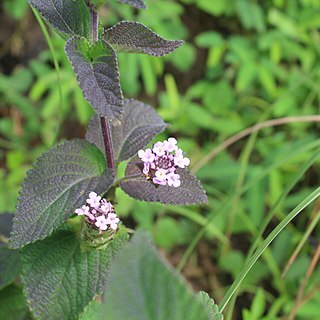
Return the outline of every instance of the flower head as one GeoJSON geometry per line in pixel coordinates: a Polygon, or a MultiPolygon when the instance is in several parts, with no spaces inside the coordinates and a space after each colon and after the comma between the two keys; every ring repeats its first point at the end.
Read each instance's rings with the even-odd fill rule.
{"type": "Polygon", "coordinates": [[[85,202],[89,205],[84,205],[80,208],[75,210],[76,215],[84,215],[86,223],[93,228],[98,229],[100,233],[101,233],[109,229],[116,231],[118,228],[118,224],[120,220],[117,216],[111,203],[105,199],[103,199],[94,192],[93,191],[89,193],[89,197],[85,202]]]}
{"type": "Polygon", "coordinates": [[[174,187],[178,187],[181,185],[180,176],[176,171],[178,167],[179,168],[184,169],[190,164],[190,160],[186,157],[185,158],[182,150],[178,148],[176,138],[171,137],[161,142],[157,142],[151,149],[141,150],[138,153],[139,158],[143,161],[143,168],[142,172],[146,175],[147,179],[151,179],[154,184],[162,185],[166,185],[174,187]]]}

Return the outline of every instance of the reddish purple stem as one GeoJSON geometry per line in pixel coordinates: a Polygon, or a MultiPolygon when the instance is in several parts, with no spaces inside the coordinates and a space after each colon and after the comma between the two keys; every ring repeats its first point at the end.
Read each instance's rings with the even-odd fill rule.
{"type": "Polygon", "coordinates": [[[113,147],[112,143],[110,126],[108,120],[101,116],[100,119],[101,126],[104,144],[106,157],[107,167],[111,169],[113,171],[115,171],[115,164],[113,151],[113,147]]]}

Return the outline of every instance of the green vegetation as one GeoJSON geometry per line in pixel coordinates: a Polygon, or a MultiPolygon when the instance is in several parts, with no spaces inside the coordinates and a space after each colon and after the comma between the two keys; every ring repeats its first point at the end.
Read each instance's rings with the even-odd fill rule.
{"type": "MultiPolygon", "coordinates": [[[[320,32],[320,0],[285,1],[281,0],[255,1],[245,0],[148,0],[148,11],[138,11],[112,1],[99,10],[105,26],[110,26],[122,19],[140,21],[168,39],[185,39],[186,45],[164,59],[141,55],[118,55],[123,89],[126,96],[135,96],[156,106],[161,116],[172,125],[160,137],[176,136],[191,160],[191,168],[201,180],[209,198],[209,206],[175,207],[134,201],[118,189],[116,211],[129,227],[136,226],[151,232],[157,245],[164,249],[168,258],[198,290],[205,290],[224,309],[225,319],[272,320],[285,316],[289,319],[318,320],[320,297],[320,268],[315,268],[319,254],[319,217],[320,143],[319,139],[320,117],[320,32]],[[233,283],[239,284],[233,296],[226,293],[233,283]],[[281,233],[271,233],[270,241],[262,242],[275,228],[281,233]],[[261,258],[252,264],[261,253],[261,258]]],[[[46,40],[25,0],[6,0],[1,3],[5,12],[0,14],[19,27],[5,41],[10,44],[0,50],[0,212],[13,212],[21,183],[35,158],[59,140],[82,136],[92,113],[91,107],[83,98],[63,49],[65,43],[50,30],[46,40]],[[36,55],[28,54],[28,60],[17,64],[14,48],[20,43],[21,48],[17,58],[23,56],[24,32],[31,33],[36,29],[33,36],[44,45],[36,55]],[[8,67],[4,65],[8,59],[12,59],[8,67]]],[[[16,300],[21,300],[21,293],[14,285],[3,289],[12,292],[16,300]]]]}

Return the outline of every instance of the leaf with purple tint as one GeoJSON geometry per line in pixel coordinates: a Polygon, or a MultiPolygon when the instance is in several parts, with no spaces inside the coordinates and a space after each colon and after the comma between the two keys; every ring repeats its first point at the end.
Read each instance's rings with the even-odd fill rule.
{"type": "Polygon", "coordinates": [[[142,24],[137,22],[123,21],[118,23],[112,27],[106,30],[104,34],[107,42],[118,52],[137,53],[142,53],[154,56],[163,56],[172,52],[181,46],[184,42],[180,40],[167,40],[163,38],[142,24]]]}
{"type": "Polygon", "coordinates": [[[58,31],[70,36],[78,35],[79,36],[89,37],[91,28],[90,27],[90,14],[85,2],[85,0],[69,1],[71,0],[27,0],[40,14],[50,25],[58,31]]]}
{"type": "Polygon", "coordinates": [[[119,2],[123,3],[128,4],[138,9],[146,9],[146,6],[143,0],[119,0],[119,2]]]}
{"type": "Polygon", "coordinates": [[[106,117],[108,119],[120,119],[123,105],[123,97],[120,85],[118,66],[116,55],[113,49],[105,41],[101,40],[91,45],[89,41],[84,38],[74,37],[68,40],[65,50],[76,74],[80,86],[83,92],[85,99],[89,102],[99,115],[106,117]]]}
{"type": "MultiPolygon", "coordinates": [[[[133,99],[125,99],[122,118],[120,123],[112,123],[111,127],[113,147],[116,160],[121,161],[128,159],[137,153],[141,149],[147,145],[154,137],[165,129],[167,125],[163,121],[160,116],[157,115],[153,108],[148,105],[133,99]]],[[[102,137],[99,117],[96,114],[91,120],[88,127],[88,131],[86,137],[89,141],[97,145],[102,150],[104,150],[104,146],[102,137]]]]}
{"type": "Polygon", "coordinates": [[[32,170],[28,172],[21,189],[9,244],[12,248],[17,249],[41,239],[43,239],[51,234],[53,230],[61,226],[65,220],[73,214],[75,209],[83,205],[91,191],[100,193],[108,189],[112,184],[114,180],[114,176],[110,171],[105,169],[105,160],[104,156],[98,148],[94,145],[85,140],[76,140],[72,141],[67,141],[42,154],[35,163],[32,170]]]}
{"type": "Polygon", "coordinates": [[[144,201],[153,202],[158,202],[166,204],[179,205],[189,205],[199,203],[206,203],[208,202],[206,194],[197,178],[184,169],[177,169],[177,172],[180,176],[181,186],[176,188],[169,186],[155,185],[151,180],[147,180],[145,176],[142,172],[142,163],[129,163],[126,170],[126,176],[131,177],[120,182],[120,185],[123,191],[133,198],[144,201]]]}

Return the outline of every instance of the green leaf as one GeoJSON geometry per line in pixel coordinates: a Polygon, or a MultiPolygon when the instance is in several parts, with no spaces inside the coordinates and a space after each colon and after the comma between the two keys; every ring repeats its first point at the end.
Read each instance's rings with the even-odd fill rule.
{"type": "Polygon", "coordinates": [[[84,204],[91,190],[100,193],[106,190],[112,185],[114,178],[113,174],[109,171],[105,171],[105,160],[103,155],[99,149],[85,140],[73,140],[59,145],[45,153],[35,162],[33,170],[29,171],[20,191],[10,244],[11,248],[19,248],[25,245],[46,237],[51,234],[53,230],[57,228],[68,218],[73,214],[74,210],[84,204]]]}
{"type": "Polygon", "coordinates": [[[117,237],[103,250],[89,250],[82,252],[80,248],[80,243],[75,234],[68,230],[60,230],[47,239],[28,246],[22,250],[23,275],[22,279],[25,287],[25,293],[35,318],[48,320],[63,319],[70,320],[77,319],[85,307],[97,294],[101,294],[104,289],[110,263],[116,253],[122,246],[127,239],[124,237],[117,237]]]}
{"type": "Polygon", "coordinates": [[[143,233],[137,233],[132,240],[119,254],[115,259],[111,266],[107,281],[107,290],[105,294],[105,304],[103,314],[108,315],[108,320],[130,319],[131,320],[158,320],[163,319],[186,320],[207,320],[212,319],[209,312],[191,291],[184,281],[162,260],[151,243],[150,238],[143,233]]]}
{"type": "Polygon", "coordinates": [[[79,320],[95,320],[99,319],[99,315],[102,311],[102,305],[100,302],[96,301],[92,301],[84,310],[84,312],[80,315],[79,320]]]}
{"type": "Polygon", "coordinates": [[[132,6],[139,9],[146,9],[146,6],[143,0],[119,0],[119,2],[131,5],[132,6]]]}
{"type": "Polygon", "coordinates": [[[9,320],[24,320],[26,315],[28,311],[27,311],[25,299],[23,294],[22,289],[12,285],[0,291],[0,319],[9,320]]]}
{"type": "MultiPolygon", "coordinates": [[[[113,144],[115,158],[119,161],[123,161],[130,158],[149,143],[156,135],[164,130],[167,126],[157,114],[152,107],[136,100],[132,99],[125,99],[124,102],[123,114],[121,119],[121,123],[111,123],[112,140],[113,144]]],[[[91,120],[88,127],[86,138],[97,146],[102,150],[104,150],[104,144],[101,132],[101,126],[99,117],[96,114],[91,120]]]]}
{"type": "Polygon", "coordinates": [[[123,101],[123,97],[120,85],[118,66],[116,55],[112,48],[105,41],[100,40],[92,45],[86,38],[73,37],[67,41],[65,50],[76,74],[80,86],[83,92],[85,98],[100,115],[110,119],[119,119],[122,113],[123,101]]]}
{"type": "Polygon", "coordinates": [[[143,167],[142,164],[129,163],[126,170],[126,176],[133,177],[121,181],[120,185],[123,191],[133,198],[144,201],[153,202],[158,202],[166,204],[179,205],[189,205],[199,203],[207,203],[208,201],[205,191],[197,178],[184,169],[178,169],[177,172],[180,176],[181,186],[176,188],[166,185],[156,185],[150,180],[148,180],[142,172],[143,167]]]}
{"type": "Polygon", "coordinates": [[[203,304],[210,315],[210,319],[215,320],[223,320],[223,316],[220,312],[219,314],[218,304],[217,306],[214,301],[206,292],[202,291],[199,291],[196,296],[202,304],[203,304]]]}
{"type": "Polygon", "coordinates": [[[18,252],[9,249],[5,241],[9,238],[12,227],[13,214],[5,213],[0,215],[0,290],[2,289],[11,283],[17,278],[20,273],[21,269],[20,256],[18,252]]]}
{"type": "Polygon", "coordinates": [[[84,0],[78,0],[74,1],[66,0],[28,0],[29,4],[33,6],[50,25],[58,31],[63,33],[70,37],[75,35],[82,36],[89,38],[91,30],[90,23],[90,14],[84,0]]]}
{"type": "Polygon", "coordinates": [[[161,37],[148,28],[142,24],[137,22],[127,21],[122,21],[110,28],[105,31],[106,41],[111,44],[114,49],[118,52],[137,53],[143,53],[154,56],[163,56],[172,52],[181,46],[184,42],[180,40],[167,40],[161,37]]]}
{"type": "Polygon", "coordinates": [[[21,271],[20,256],[18,252],[10,250],[7,246],[7,245],[0,243],[0,289],[4,288],[15,280],[21,271]]]}

